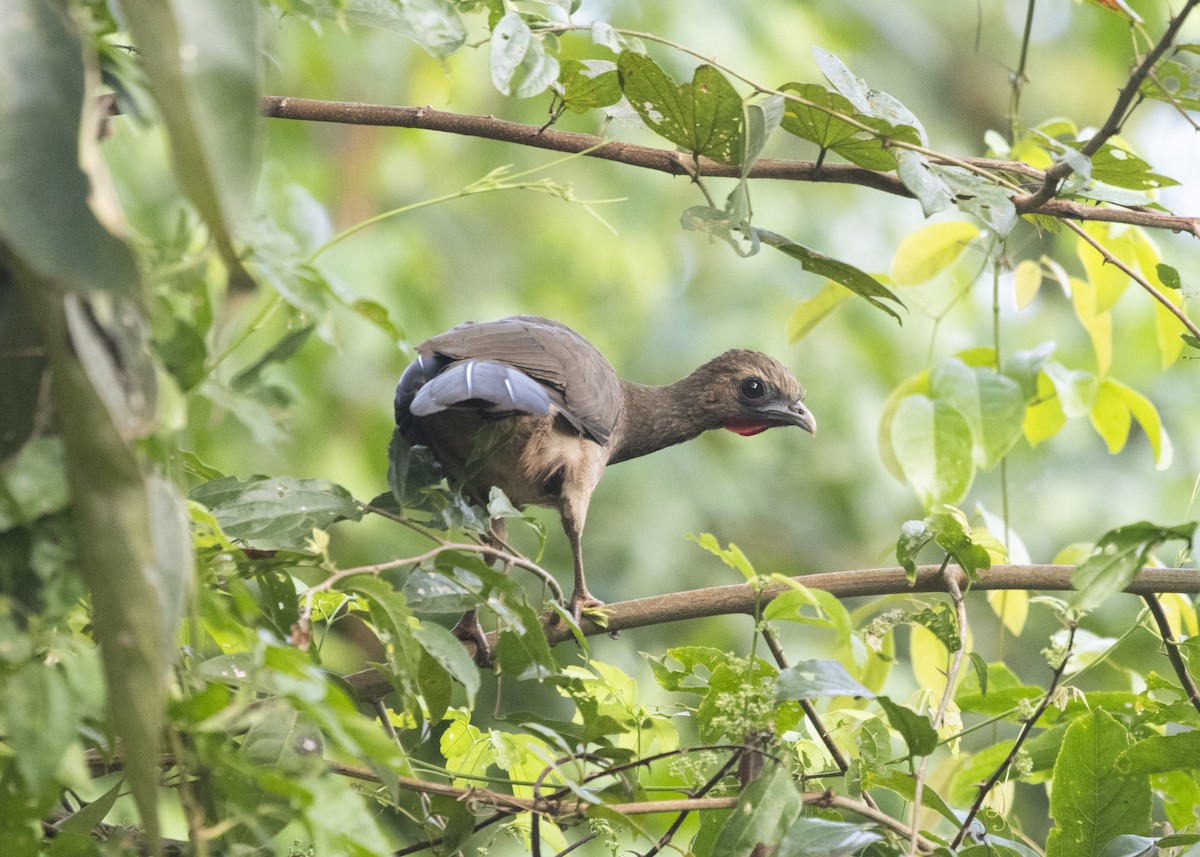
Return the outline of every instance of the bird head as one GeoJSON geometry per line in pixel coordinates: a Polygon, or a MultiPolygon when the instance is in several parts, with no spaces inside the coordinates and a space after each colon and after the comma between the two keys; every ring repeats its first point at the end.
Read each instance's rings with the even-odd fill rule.
{"type": "Polygon", "coordinates": [[[796,426],[815,435],[817,427],[816,418],[803,402],[805,391],[789,370],[774,358],[758,352],[738,349],[726,352],[703,366],[696,373],[707,376],[706,391],[707,405],[721,427],[744,436],[750,436],[776,426],[796,426]]]}

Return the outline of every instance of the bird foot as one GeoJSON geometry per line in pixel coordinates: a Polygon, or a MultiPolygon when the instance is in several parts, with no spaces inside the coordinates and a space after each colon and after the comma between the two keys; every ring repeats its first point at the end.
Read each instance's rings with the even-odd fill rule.
{"type": "Polygon", "coordinates": [[[474,659],[476,664],[483,668],[490,668],[493,664],[494,653],[486,634],[479,620],[477,612],[472,610],[462,616],[451,632],[454,636],[465,643],[470,642],[475,645],[474,659]]]}

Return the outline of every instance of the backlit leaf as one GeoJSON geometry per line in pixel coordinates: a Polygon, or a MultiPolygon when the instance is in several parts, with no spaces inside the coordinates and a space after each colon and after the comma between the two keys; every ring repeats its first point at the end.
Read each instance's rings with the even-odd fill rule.
{"type": "Polygon", "coordinates": [[[1110,381],[1105,380],[1100,385],[1091,411],[1089,415],[1092,425],[1104,440],[1110,453],[1119,452],[1125,445],[1132,422],[1130,410],[1123,397],[1118,394],[1110,381]]]}
{"type": "Polygon", "coordinates": [[[965,251],[970,243],[978,237],[980,229],[975,225],[966,221],[950,220],[928,225],[907,236],[898,247],[893,258],[890,275],[893,282],[900,287],[918,285],[932,279],[953,264],[965,251]]]}
{"type": "Polygon", "coordinates": [[[1022,261],[1017,265],[1014,275],[1014,298],[1017,309],[1022,310],[1030,304],[1040,289],[1042,281],[1042,272],[1040,264],[1033,260],[1027,259],[1022,261]]]}
{"type": "Polygon", "coordinates": [[[954,195],[952,190],[935,170],[927,158],[918,152],[908,149],[902,149],[896,155],[898,163],[898,174],[905,186],[920,203],[924,216],[928,217],[951,206],[954,202],[954,195]]]}
{"type": "Polygon", "coordinates": [[[800,262],[803,269],[818,274],[844,286],[899,321],[900,317],[896,311],[881,301],[887,300],[903,306],[899,298],[877,280],[854,266],[827,256],[775,233],[755,227],[754,232],[762,242],[777,249],[800,262]]]}
{"type": "Polygon", "coordinates": [[[787,320],[787,336],[789,344],[794,344],[805,337],[823,320],[827,317],[845,300],[852,295],[851,291],[835,282],[827,282],[816,295],[800,302],[794,307],[787,320]]]}
{"type": "Polygon", "coordinates": [[[992,469],[1009,452],[1021,435],[1025,409],[1025,396],[1017,382],[986,367],[969,367],[959,359],[952,358],[939,362],[933,369],[930,379],[931,396],[937,401],[949,404],[965,418],[973,436],[973,455],[976,466],[984,470],[992,469]]]}
{"type": "Polygon", "coordinates": [[[1111,365],[1113,348],[1112,333],[1112,316],[1111,311],[1100,309],[1096,290],[1091,281],[1085,281],[1072,278],[1073,292],[1073,306],[1077,317],[1087,332],[1091,340],[1097,364],[1097,374],[1102,377],[1107,374],[1111,365]]]}
{"type": "Polygon", "coordinates": [[[939,504],[957,505],[967,493],[974,478],[973,441],[970,426],[961,414],[949,404],[931,399],[923,395],[912,395],[900,400],[891,423],[891,444],[906,480],[928,510],[939,504]]]}

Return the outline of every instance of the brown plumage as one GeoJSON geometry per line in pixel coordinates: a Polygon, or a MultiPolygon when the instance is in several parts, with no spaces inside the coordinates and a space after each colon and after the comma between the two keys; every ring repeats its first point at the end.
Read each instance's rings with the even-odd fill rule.
{"type": "Polygon", "coordinates": [[[533,504],[558,508],[573,553],[575,577],[571,608],[577,620],[584,609],[602,604],[587,590],[580,541],[590,497],[606,466],[686,441],[708,430],[723,428],[748,436],[776,426],[797,426],[815,435],[816,420],[802,402],[805,391],[785,367],[769,356],[746,350],[728,350],[674,384],[658,388],[622,380],[596,348],[576,332],[555,321],[533,316],[515,316],[492,322],[463,324],[418,345],[418,357],[403,373],[396,391],[395,414],[400,433],[410,444],[427,445],[452,478],[481,502],[492,485],[499,486],[516,505],[533,504]]]}

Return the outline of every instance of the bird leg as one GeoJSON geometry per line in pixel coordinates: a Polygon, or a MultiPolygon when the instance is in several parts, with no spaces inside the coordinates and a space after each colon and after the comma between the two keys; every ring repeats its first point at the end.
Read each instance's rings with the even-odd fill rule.
{"type": "Polygon", "coordinates": [[[574,567],[574,590],[569,603],[570,610],[577,626],[580,622],[584,611],[593,608],[603,606],[604,602],[593,596],[587,589],[583,564],[581,540],[582,524],[582,515],[576,516],[571,503],[564,503],[562,511],[562,524],[572,552],[574,567]]]}

